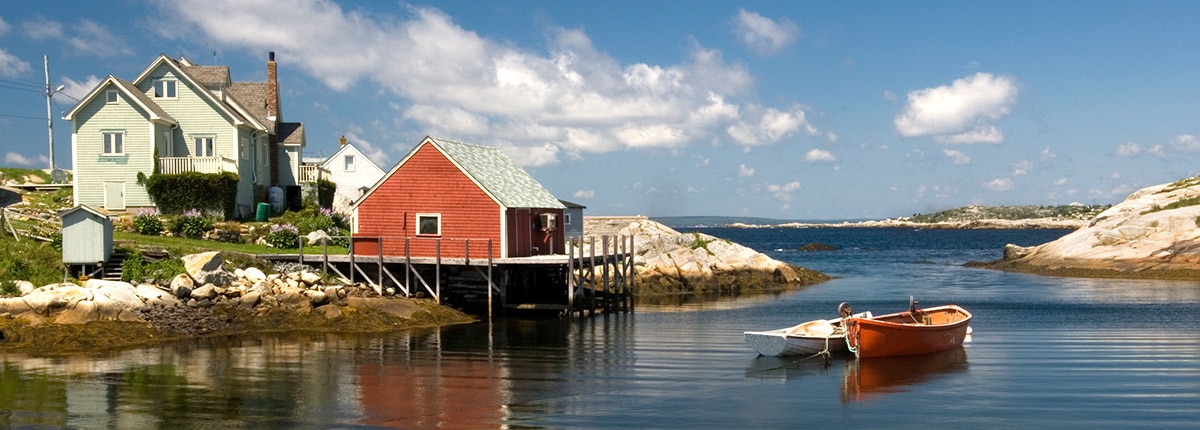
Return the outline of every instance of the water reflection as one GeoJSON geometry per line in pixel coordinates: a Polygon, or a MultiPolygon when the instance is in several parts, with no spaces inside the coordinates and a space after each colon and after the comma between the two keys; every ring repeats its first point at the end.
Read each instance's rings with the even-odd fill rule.
{"type": "Polygon", "coordinates": [[[866,401],[880,395],[906,391],[915,386],[948,374],[967,371],[968,365],[965,348],[961,347],[935,353],[910,356],[873,358],[846,361],[841,388],[841,397],[843,402],[866,401]]]}

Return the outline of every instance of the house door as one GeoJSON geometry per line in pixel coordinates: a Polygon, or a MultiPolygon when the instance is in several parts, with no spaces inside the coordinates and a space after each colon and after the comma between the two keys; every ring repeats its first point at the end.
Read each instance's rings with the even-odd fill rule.
{"type": "Polygon", "coordinates": [[[125,201],[125,191],[123,182],[106,182],[105,187],[104,208],[111,210],[123,210],[126,208],[125,201]]]}

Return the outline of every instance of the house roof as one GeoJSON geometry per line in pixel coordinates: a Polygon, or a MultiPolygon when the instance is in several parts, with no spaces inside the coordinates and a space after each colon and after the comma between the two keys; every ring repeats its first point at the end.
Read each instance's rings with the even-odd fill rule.
{"type": "Polygon", "coordinates": [[[428,137],[425,139],[431,143],[483,189],[505,207],[512,208],[547,208],[566,209],[563,205],[545,188],[514,161],[497,148],[428,137]]]}
{"type": "Polygon", "coordinates": [[[174,125],[177,121],[149,97],[128,81],[110,75],[101,82],[79,101],[71,110],[64,114],[63,119],[71,121],[79,111],[111,86],[122,93],[140,107],[146,113],[148,120],[159,121],[174,125]]]}
{"type": "Polygon", "coordinates": [[[83,211],[94,216],[105,219],[109,219],[108,215],[102,213],[97,210],[86,205],[81,204],[73,208],[65,210],[60,212],[60,218],[62,218],[79,211],[83,211]]]}
{"type": "Polygon", "coordinates": [[[561,200],[559,200],[566,208],[573,209],[586,209],[586,206],[568,201],[559,199],[561,200]]]}
{"type": "Polygon", "coordinates": [[[370,188],[368,192],[353,204],[359,205],[391,178],[421,147],[428,143],[440,152],[501,206],[508,208],[542,208],[565,209],[564,205],[522,168],[509,157],[497,148],[427,137],[370,188]]]}
{"type": "Polygon", "coordinates": [[[245,108],[249,115],[254,117],[259,122],[265,125],[269,128],[274,126],[274,120],[268,117],[268,111],[266,103],[270,93],[268,84],[265,82],[232,82],[227,90],[228,94],[234,98],[241,106],[245,108]]]}
{"type": "Polygon", "coordinates": [[[209,89],[218,89],[230,86],[230,76],[228,66],[181,66],[182,70],[192,76],[195,80],[204,85],[209,89]]]}
{"type": "Polygon", "coordinates": [[[337,165],[341,156],[347,152],[353,152],[362,156],[361,158],[372,168],[383,174],[384,170],[351,142],[347,142],[346,144],[340,145],[338,150],[328,157],[317,160],[317,164],[324,168],[329,169],[337,165]]]}
{"type": "Polygon", "coordinates": [[[304,146],[306,142],[304,132],[303,123],[293,122],[282,122],[278,124],[277,135],[277,141],[286,145],[295,145],[304,146]]]}

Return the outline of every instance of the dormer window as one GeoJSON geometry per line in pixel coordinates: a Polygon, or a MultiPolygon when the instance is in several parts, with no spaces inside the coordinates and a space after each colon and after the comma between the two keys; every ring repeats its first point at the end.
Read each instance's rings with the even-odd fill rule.
{"type": "Polygon", "coordinates": [[[106,104],[114,104],[118,103],[119,98],[118,97],[118,92],[115,90],[107,90],[105,93],[106,104]]]}
{"type": "Polygon", "coordinates": [[[155,80],[154,92],[154,98],[177,98],[177,81],[173,80],[164,80],[155,80]]]}

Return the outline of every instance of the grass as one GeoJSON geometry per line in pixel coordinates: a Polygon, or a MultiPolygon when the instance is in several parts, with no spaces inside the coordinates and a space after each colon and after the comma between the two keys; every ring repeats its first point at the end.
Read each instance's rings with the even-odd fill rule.
{"type": "Polygon", "coordinates": [[[1142,212],[1143,215],[1156,212],[1192,206],[1200,205],[1200,195],[1195,197],[1190,197],[1181,199],[1164,206],[1154,205],[1149,209],[1142,212]]]}
{"type": "MultiPolygon", "coordinates": [[[[158,248],[166,250],[173,255],[177,254],[181,255],[199,252],[216,251],[250,254],[299,254],[299,249],[281,249],[258,244],[246,243],[241,244],[180,237],[154,236],[143,235],[130,232],[114,231],[114,241],[119,242],[131,248],[158,248]]],[[[329,246],[329,254],[348,254],[348,249],[344,247],[329,246]]],[[[320,245],[305,246],[305,254],[321,253],[322,249],[320,245]]]]}

